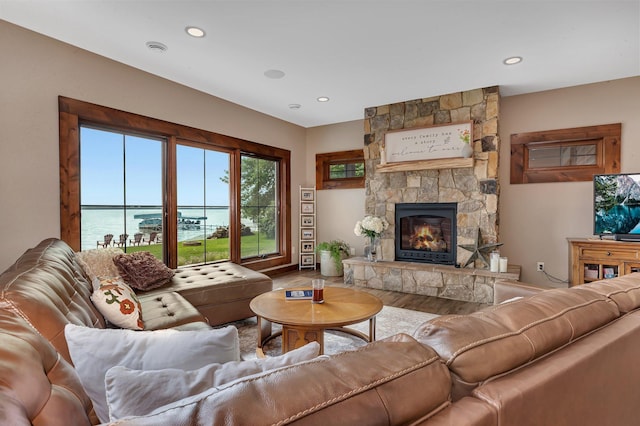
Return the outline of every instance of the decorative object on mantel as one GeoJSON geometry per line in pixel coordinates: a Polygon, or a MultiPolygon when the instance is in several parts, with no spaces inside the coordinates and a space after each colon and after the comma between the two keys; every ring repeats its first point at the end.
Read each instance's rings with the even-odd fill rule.
{"type": "Polygon", "coordinates": [[[458,130],[460,140],[465,143],[461,151],[461,157],[466,158],[470,158],[473,154],[473,148],[471,145],[470,141],[471,135],[469,130],[468,129],[458,130]]]}
{"type": "Polygon", "coordinates": [[[379,243],[379,239],[383,232],[388,228],[389,224],[387,220],[383,217],[367,215],[363,220],[357,222],[354,229],[354,233],[358,236],[360,236],[368,238],[369,245],[365,249],[365,255],[369,261],[377,262],[377,247],[379,243]]]}
{"type": "Polygon", "coordinates": [[[451,158],[469,158],[473,152],[470,145],[472,141],[472,121],[436,126],[423,127],[396,131],[390,131],[385,134],[385,143],[386,163],[394,163],[410,161],[418,161],[451,158]]]}
{"type": "Polygon", "coordinates": [[[499,246],[503,245],[503,243],[492,243],[482,244],[482,241],[480,228],[478,228],[478,232],[477,237],[475,244],[471,245],[459,245],[459,247],[473,253],[471,255],[463,267],[467,267],[469,264],[473,264],[476,259],[481,260],[488,267],[491,265],[487,257],[488,253],[492,252],[499,246]]]}

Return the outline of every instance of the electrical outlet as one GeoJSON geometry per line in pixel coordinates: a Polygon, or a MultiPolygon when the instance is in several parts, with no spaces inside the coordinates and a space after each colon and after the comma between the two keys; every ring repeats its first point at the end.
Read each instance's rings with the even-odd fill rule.
{"type": "Polygon", "coordinates": [[[537,271],[543,272],[544,270],[544,262],[537,262],[537,271]]]}

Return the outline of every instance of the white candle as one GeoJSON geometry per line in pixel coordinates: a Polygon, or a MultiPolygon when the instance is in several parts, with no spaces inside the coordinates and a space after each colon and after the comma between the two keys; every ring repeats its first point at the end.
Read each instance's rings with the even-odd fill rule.
{"type": "Polygon", "coordinates": [[[499,253],[493,251],[490,255],[490,272],[499,272],[499,253]]]}
{"type": "Polygon", "coordinates": [[[507,272],[508,264],[508,258],[506,257],[500,257],[499,262],[499,272],[503,273],[506,272],[507,272]]]}
{"type": "Polygon", "coordinates": [[[387,161],[386,160],[386,156],[385,149],[384,145],[380,147],[380,158],[381,156],[380,163],[382,165],[386,165],[387,161]]]}

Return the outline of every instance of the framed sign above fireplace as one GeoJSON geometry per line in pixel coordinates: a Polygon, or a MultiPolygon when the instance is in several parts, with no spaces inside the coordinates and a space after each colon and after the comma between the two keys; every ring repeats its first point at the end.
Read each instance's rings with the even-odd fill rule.
{"type": "Polygon", "coordinates": [[[452,158],[469,157],[473,151],[471,147],[473,140],[472,133],[473,121],[459,123],[391,131],[386,133],[384,151],[386,163],[392,163],[452,158]]]}

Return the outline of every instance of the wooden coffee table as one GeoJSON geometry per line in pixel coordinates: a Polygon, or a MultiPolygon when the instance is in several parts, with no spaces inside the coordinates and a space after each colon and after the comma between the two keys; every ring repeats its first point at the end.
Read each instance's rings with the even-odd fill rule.
{"type": "Polygon", "coordinates": [[[348,333],[369,342],[375,341],[375,325],[376,315],[382,308],[382,303],[380,299],[366,292],[342,287],[324,287],[324,303],[315,304],[308,300],[285,300],[284,289],[275,290],[256,296],[250,303],[251,310],[257,315],[259,331],[258,335],[257,352],[258,356],[264,356],[262,348],[268,341],[282,334],[282,353],[301,347],[310,342],[317,341],[320,345],[320,353],[324,354],[324,330],[336,330],[348,333]],[[346,326],[369,320],[369,331],[368,335],[347,327],[346,326]],[[282,332],[272,333],[272,323],[282,324],[282,332]]]}

